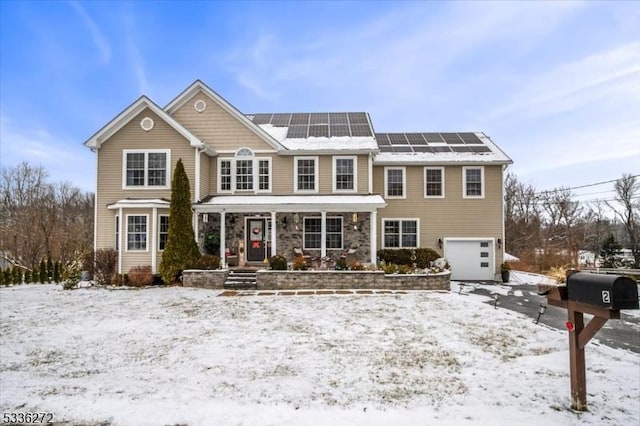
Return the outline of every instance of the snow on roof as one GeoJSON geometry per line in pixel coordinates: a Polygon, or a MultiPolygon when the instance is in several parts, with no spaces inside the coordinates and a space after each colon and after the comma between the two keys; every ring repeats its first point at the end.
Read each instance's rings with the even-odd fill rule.
{"type": "Polygon", "coordinates": [[[291,211],[317,211],[321,210],[330,211],[366,211],[385,207],[386,203],[380,195],[254,195],[248,196],[228,195],[212,197],[194,205],[196,210],[211,211],[233,210],[234,212],[247,211],[255,211],[256,207],[282,212],[291,211]]]}
{"type": "Polygon", "coordinates": [[[289,127],[275,126],[271,124],[262,124],[257,125],[288,149],[293,150],[310,150],[314,151],[323,150],[344,150],[348,151],[365,150],[378,150],[377,142],[373,136],[365,137],[353,137],[349,136],[331,137],[315,137],[313,136],[305,138],[287,138],[289,127]]]}

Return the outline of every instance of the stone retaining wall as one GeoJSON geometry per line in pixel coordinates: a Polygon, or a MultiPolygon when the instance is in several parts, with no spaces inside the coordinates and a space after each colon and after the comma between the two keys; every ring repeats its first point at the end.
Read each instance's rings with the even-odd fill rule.
{"type": "Polygon", "coordinates": [[[212,289],[223,289],[229,270],[185,270],[183,273],[183,286],[188,287],[192,287],[212,289]]]}
{"type": "Polygon", "coordinates": [[[284,271],[262,270],[257,272],[258,290],[305,289],[381,289],[404,290],[450,290],[450,273],[445,273],[433,275],[404,275],[400,274],[388,275],[381,271],[284,271]]]}

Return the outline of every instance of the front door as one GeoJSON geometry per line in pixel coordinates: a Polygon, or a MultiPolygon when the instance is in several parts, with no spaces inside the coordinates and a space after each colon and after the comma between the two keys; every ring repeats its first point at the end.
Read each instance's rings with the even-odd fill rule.
{"type": "Polygon", "coordinates": [[[248,262],[261,262],[268,257],[267,247],[268,239],[266,225],[266,218],[249,218],[247,221],[246,235],[247,259],[248,262]]]}

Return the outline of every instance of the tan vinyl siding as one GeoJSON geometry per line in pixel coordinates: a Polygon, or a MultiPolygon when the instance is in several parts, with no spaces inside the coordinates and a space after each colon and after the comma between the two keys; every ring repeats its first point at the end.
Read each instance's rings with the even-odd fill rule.
{"type": "Polygon", "coordinates": [[[368,155],[357,155],[357,170],[358,174],[357,179],[357,189],[359,194],[368,194],[368,178],[369,174],[368,169],[369,168],[368,155]]]}
{"type": "Polygon", "coordinates": [[[253,150],[274,150],[273,146],[267,143],[234,117],[224,110],[204,93],[199,92],[188,100],[172,115],[177,121],[205,143],[217,151],[234,151],[242,147],[247,147],[253,150]],[[194,108],[194,103],[199,100],[203,100],[206,104],[205,111],[198,113],[194,108]]]}
{"type": "Polygon", "coordinates": [[[208,195],[213,193],[213,190],[210,186],[211,179],[210,178],[210,171],[211,161],[209,156],[203,153],[197,153],[200,157],[200,193],[196,199],[201,199],[208,195]]]}
{"type": "MultiPolygon", "coordinates": [[[[388,206],[378,211],[378,247],[382,248],[382,219],[397,218],[420,218],[420,246],[433,248],[440,252],[437,242],[442,237],[470,237],[503,238],[502,191],[502,166],[484,166],[484,179],[485,197],[481,199],[463,199],[463,189],[462,166],[445,166],[445,198],[424,198],[424,166],[406,166],[406,199],[386,199],[388,206]]],[[[384,194],[384,166],[374,166],[374,193],[384,194]]],[[[496,266],[502,262],[502,250],[496,250],[496,266]]]]}
{"type": "Polygon", "coordinates": [[[98,169],[96,198],[97,214],[96,219],[97,223],[96,248],[113,248],[115,243],[114,239],[113,218],[115,214],[107,209],[107,205],[126,198],[170,198],[170,186],[172,173],[179,158],[182,159],[190,183],[192,196],[195,192],[195,161],[194,148],[190,146],[188,141],[164,121],[150,110],[146,109],[136,116],[126,125],[101,145],[99,152],[97,164],[98,169]],[[141,150],[170,149],[171,166],[167,178],[168,189],[123,189],[123,153],[125,149],[141,150]],[[140,126],[140,122],[145,116],[153,119],[155,124],[152,130],[146,133],[140,126]]]}

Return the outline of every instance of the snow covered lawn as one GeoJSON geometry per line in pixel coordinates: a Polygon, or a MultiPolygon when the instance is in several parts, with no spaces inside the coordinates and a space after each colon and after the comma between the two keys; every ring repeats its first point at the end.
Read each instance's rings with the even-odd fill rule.
{"type": "Polygon", "coordinates": [[[84,423],[108,422],[119,425],[168,424],[211,425],[377,425],[542,424],[637,425],[640,420],[640,355],[613,349],[591,342],[586,349],[589,412],[577,414],[569,410],[568,347],[565,333],[535,324],[528,318],[482,303],[483,298],[452,293],[413,292],[397,295],[339,295],[219,297],[217,291],[175,287],[128,290],[83,289],[65,292],[57,285],[29,285],[0,289],[0,408],[4,411],[51,411],[57,421],[84,423]]]}

